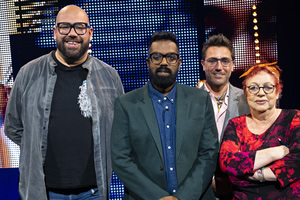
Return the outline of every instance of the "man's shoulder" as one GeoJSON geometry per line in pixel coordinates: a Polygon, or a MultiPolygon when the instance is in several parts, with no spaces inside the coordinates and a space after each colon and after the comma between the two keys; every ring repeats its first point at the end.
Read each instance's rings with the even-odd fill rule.
{"type": "Polygon", "coordinates": [[[50,59],[53,57],[51,57],[51,53],[47,53],[49,54],[45,54],[32,60],[25,64],[22,68],[30,68],[38,66],[41,62],[47,62],[53,60],[51,61],[55,62],[54,59],[50,59]]]}
{"type": "Polygon", "coordinates": [[[246,100],[243,89],[241,89],[230,84],[229,89],[229,99],[235,99],[239,101],[240,102],[246,102],[246,100]]]}
{"type": "Polygon", "coordinates": [[[189,85],[178,84],[177,87],[178,87],[178,91],[185,93],[185,94],[191,96],[189,95],[193,96],[195,95],[198,96],[207,96],[208,94],[208,92],[202,89],[200,89],[195,87],[187,86],[189,85]]]}
{"type": "Polygon", "coordinates": [[[231,84],[229,84],[229,88],[233,93],[238,94],[244,94],[243,90],[240,88],[236,87],[231,84]]]}
{"type": "MultiPolygon", "coordinates": [[[[91,56],[89,56],[89,60],[87,64],[88,65],[90,65],[90,69],[96,73],[99,72],[100,75],[104,75],[101,73],[107,73],[113,76],[116,76],[117,74],[117,70],[107,63],[106,63],[103,61],[98,59],[98,58],[91,56]]],[[[88,66],[87,68],[89,68],[88,66]]]]}
{"type": "Polygon", "coordinates": [[[230,85],[229,98],[229,109],[235,109],[238,111],[238,115],[241,115],[249,113],[249,107],[247,101],[245,97],[244,92],[243,90],[232,85],[230,85]]]}
{"type": "MultiPolygon", "coordinates": [[[[120,101],[129,102],[134,102],[138,100],[142,99],[143,95],[144,97],[145,91],[149,96],[148,90],[148,86],[146,85],[144,86],[136,89],[126,93],[118,97],[119,102],[120,101]]],[[[149,97],[150,99],[150,96],[149,97]]]]}
{"type": "MultiPolygon", "coordinates": [[[[92,81],[94,81],[99,82],[97,81],[102,81],[102,84],[109,86],[115,85],[115,81],[122,83],[121,82],[120,77],[116,69],[111,66],[103,61],[98,59],[98,58],[91,56],[89,56],[88,60],[83,65],[84,68],[87,68],[90,72],[91,70],[92,81]]],[[[117,84],[120,85],[117,87],[121,87],[121,84],[117,84]]]]}
{"type": "Polygon", "coordinates": [[[42,72],[40,71],[45,71],[45,69],[51,66],[55,66],[56,64],[53,58],[52,59],[51,53],[49,53],[44,55],[43,55],[30,61],[21,67],[18,73],[19,74],[23,74],[21,75],[26,76],[30,74],[38,74],[42,72]]]}
{"type": "Polygon", "coordinates": [[[107,63],[106,63],[103,61],[95,57],[91,56],[89,56],[90,62],[94,63],[93,64],[92,66],[96,68],[104,68],[110,70],[115,70],[112,66],[107,63]]]}

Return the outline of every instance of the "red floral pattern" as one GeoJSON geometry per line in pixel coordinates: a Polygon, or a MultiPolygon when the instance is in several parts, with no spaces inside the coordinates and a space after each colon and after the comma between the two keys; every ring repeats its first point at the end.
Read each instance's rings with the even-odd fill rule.
{"type": "Polygon", "coordinates": [[[283,110],[279,116],[269,129],[259,136],[255,135],[248,130],[246,123],[246,115],[241,116],[230,120],[226,128],[220,151],[220,166],[223,172],[230,174],[228,175],[233,185],[233,188],[235,199],[243,199],[241,200],[253,199],[257,200],[262,199],[266,199],[270,200],[277,199],[283,200],[285,199],[289,200],[300,199],[300,111],[296,110],[283,110]],[[272,163],[268,166],[277,177],[277,181],[273,182],[264,181],[266,182],[252,181],[246,178],[246,176],[253,175],[253,169],[256,151],[267,148],[281,145],[277,138],[279,138],[289,147],[290,153],[283,158],[272,163]]]}

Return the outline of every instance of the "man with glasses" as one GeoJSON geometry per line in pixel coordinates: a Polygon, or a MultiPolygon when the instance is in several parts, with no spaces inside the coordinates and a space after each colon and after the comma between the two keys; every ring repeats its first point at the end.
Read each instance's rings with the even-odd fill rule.
{"type": "MultiPolygon", "coordinates": [[[[223,134],[228,122],[232,118],[249,113],[249,108],[242,89],[237,88],[230,84],[229,79],[233,70],[235,55],[234,49],[232,43],[223,34],[220,34],[211,36],[203,45],[202,52],[202,59],[201,63],[206,75],[206,81],[201,88],[209,92],[214,110],[216,123],[218,131],[218,138],[221,145],[223,134]]],[[[213,179],[213,186],[216,196],[222,199],[232,199],[232,196],[230,187],[231,185],[226,175],[217,169],[216,175],[213,179]]]]}
{"type": "Polygon", "coordinates": [[[179,55],[179,48],[175,33],[164,32],[155,32],[152,36],[148,50],[149,56],[146,60],[150,76],[150,82],[143,87],[128,93],[116,99],[111,141],[113,170],[125,185],[125,199],[139,199],[150,200],[159,199],[163,200],[194,199],[210,199],[215,197],[209,185],[216,165],[218,146],[217,131],[214,120],[214,116],[210,98],[208,94],[201,90],[176,83],[176,77],[182,61],[179,55]]]}
{"type": "Polygon", "coordinates": [[[53,31],[57,46],[57,50],[34,60],[22,67],[18,74],[8,102],[5,120],[5,132],[7,136],[20,146],[21,153],[20,160],[20,171],[19,192],[22,200],[73,199],[99,199],[104,200],[108,199],[112,171],[110,157],[110,136],[113,117],[113,105],[115,98],[123,93],[122,83],[116,71],[112,67],[88,54],[89,44],[92,38],[93,32],[86,12],[75,5],[69,5],[60,10],[56,19],[56,24],[53,31]]]}

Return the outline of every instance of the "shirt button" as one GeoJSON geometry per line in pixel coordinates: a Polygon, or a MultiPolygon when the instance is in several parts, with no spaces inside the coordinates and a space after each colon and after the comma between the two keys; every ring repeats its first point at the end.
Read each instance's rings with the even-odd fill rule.
{"type": "Polygon", "coordinates": [[[168,125],[165,127],[169,129],[170,126],[168,125]]]}
{"type": "Polygon", "coordinates": [[[167,100],[167,97],[164,97],[164,100],[167,100]]]}
{"type": "Polygon", "coordinates": [[[171,149],[171,146],[168,146],[168,149],[171,149]]]}
{"type": "Polygon", "coordinates": [[[173,168],[171,166],[170,170],[173,171],[173,168]]]}
{"type": "Polygon", "coordinates": [[[171,99],[171,103],[172,102],[175,100],[171,99]]]}
{"type": "Polygon", "coordinates": [[[175,191],[177,190],[173,190],[173,193],[177,192],[175,191]]]}
{"type": "Polygon", "coordinates": [[[158,100],[158,103],[161,103],[161,100],[158,100]]]}
{"type": "Polygon", "coordinates": [[[165,106],[165,110],[168,110],[168,106],[165,106]]]}

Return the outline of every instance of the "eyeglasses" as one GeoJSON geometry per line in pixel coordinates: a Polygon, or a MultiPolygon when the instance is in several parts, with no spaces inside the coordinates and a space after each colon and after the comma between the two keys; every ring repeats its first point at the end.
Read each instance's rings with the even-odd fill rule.
{"type": "Polygon", "coordinates": [[[88,23],[79,22],[72,24],[65,22],[60,22],[62,23],[57,23],[56,27],[58,28],[58,32],[62,35],[68,35],[70,32],[73,27],[75,31],[78,35],[83,35],[87,32],[87,28],[91,28],[92,27],[87,24],[88,23]]]}
{"type": "Polygon", "coordinates": [[[167,63],[171,65],[176,63],[177,62],[179,58],[179,54],[173,53],[169,53],[164,55],[159,53],[153,53],[149,55],[149,57],[153,64],[157,64],[157,65],[161,63],[164,57],[165,58],[166,58],[167,63]]]}
{"type": "Polygon", "coordinates": [[[262,87],[265,94],[269,94],[273,92],[275,87],[275,85],[269,84],[267,85],[263,85],[265,86],[260,87],[257,85],[253,85],[247,86],[249,92],[252,94],[256,95],[258,92],[259,94],[259,92],[262,87]]]}
{"type": "Polygon", "coordinates": [[[203,61],[206,61],[209,66],[212,67],[216,67],[219,61],[220,61],[222,66],[225,67],[229,67],[232,61],[231,59],[227,58],[220,58],[222,59],[214,58],[209,58],[203,61]]]}

